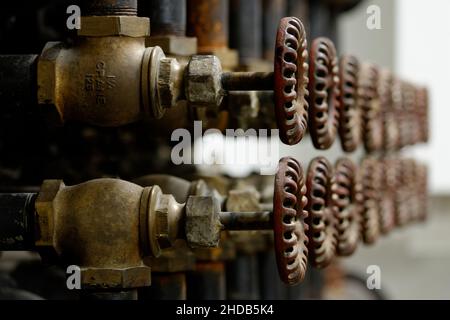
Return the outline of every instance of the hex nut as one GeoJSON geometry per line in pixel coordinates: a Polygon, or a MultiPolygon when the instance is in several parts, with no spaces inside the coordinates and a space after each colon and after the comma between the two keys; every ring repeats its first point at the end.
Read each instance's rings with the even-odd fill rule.
{"type": "Polygon", "coordinates": [[[219,216],[220,208],[219,202],[214,197],[208,196],[190,196],[186,204],[186,223],[185,227],[187,242],[191,248],[208,247],[217,247],[219,242],[220,234],[222,227],[219,216]]]}
{"type": "Polygon", "coordinates": [[[192,56],[187,67],[185,92],[188,103],[194,107],[205,107],[216,108],[221,104],[223,97],[223,92],[221,82],[222,67],[218,58],[211,55],[195,55],[197,56],[192,56]]]}
{"type": "Polygon", "coordinates": [[[114,36],[143,37],[150,36],[150,22],[149,18],[132,16],[81,16],[81,27],[78,31],[78,36],[88,36],[95,37],[114,36]]]}
{"type": "Polygon", "coordinates": [[[81,268],[81,282],[83,289],[90,288],[121,288],[121,289],[142,287],[151,285],[151,268],[146,265],[127,268],[113,268],[109,269],[103,268],[93,268],[91,267],[81,268]]]}
{"type": "Polygon", "coordinates": [[[57,84],[57,62],[64,45],[60,42],[48,42],[45,46],[41,54],[38,59],[37,72],[37,90],[38,104],[45,110],[43,110],[46,114],[46,118],[51,122],[57,125],[62,125],[64,121],[63,116],[61,98],[57,84]]]}
{"type": "Polygon", "coordinates": [[[55,215],[53,202],[59,191],[65,187],[65,186],[62,180],[45,180],[41,187],[35,203],[35,208],[36,212],[35,216],[37,228],[36,238],[35,243],[37,247],[44,248],[54,248],[54,221],[55,215]]]}

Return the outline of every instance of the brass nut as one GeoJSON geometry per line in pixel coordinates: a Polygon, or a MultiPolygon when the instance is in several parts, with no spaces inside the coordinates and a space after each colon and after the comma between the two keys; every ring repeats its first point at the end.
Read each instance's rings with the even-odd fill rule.
{"type": "Polygon", "coordinates": [[[62,180],[45,180],[42,185],[35,203],[37,232],[35,242],[37,247],[54,247],[54,221],[55,215],[53,202],[59,191],[65,187],[65,186],[62,180]]]}
{"type": "Polygon", "coordinates": [[[150,47],[159,46],[167,55],[176,56],[191,56],[197,54],[197,38],[193,37],[166,36],[165,36],[153,36],[146,38],[146,47],[150,47]]]}
{"type": "Polygon", "coordinates": [[[38,60],[37,73],[37,92],[38,104],[45,108],[44,111],[49,121],[61,126],[64,123],[60,88],[57,84],[57,61],[63,47],[63,43],[59,42],[48,42],[45,46],[38,60]]]}
{"type": "Polygon", "coordinates": [[[113,36],[143,37],[149,36],[150,32],[150,22],[149,18],[132,16],[81,16],[81,29],[78,30],[78,36],[85,36],[98,37],[113,36]]]}
{"type": "Polygon", "coordinates": [[[121,289],[142,287],[151,285],[151,268],[146,265],[126,268],[113,268],[109,269],[105,268],[90,268],[92,267],[81,268],[81,284],[84,289],[93,288],[123,288],[121,289]]]}
{"type": "Polygon", "coordinates": [[[186,222],[185,231],[188,245],[192,248],[205,247],[217,247],[220,239],[220,232],[222,228],[219,217],[220,207],[219,203],[215,198],[210,196],[206,197],[202,196],[190,196],[186,204],[186,222]]]}
{"type": "Polygon", "coordinates": [[[183,75],[182,68],[176,59],[168,58],[161,58],[159,66],[159,75],[157,83],[158,87],[159,95],[159,102],[162,108],[170,108],[176,105],[178,99],[180,95],[181,89],[182,79],[183,75]]]}
{"type": "Polygon", "coordinates": [[[187,69],[185,93],[189,104],[194,107],[204,107],[217,108],[221,104],[223,97],[223,92],[221,84],[221,77],[222,69],[220,61],[217,57],[210,55],[198,55],[192,57],[188,64],[187,69]]]}

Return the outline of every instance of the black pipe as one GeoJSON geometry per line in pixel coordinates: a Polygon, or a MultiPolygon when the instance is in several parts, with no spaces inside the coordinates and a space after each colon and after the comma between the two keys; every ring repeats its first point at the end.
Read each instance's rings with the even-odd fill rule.
{"type": "MultiPolygon", "coordinates": [[[[251,63],[253,60],[262,58],[262,0],[230,0],[230,47],[238,50],[240,61],[243,65],[251,63]]],[[[273,36],[273,45],[274,47],[275,41],[275,36],[273,36]]]]}
{"type": "Polygon", "coordinates": [[[196,270],[187,273],[187,300],[224,300],[226,297],[225,270],[223,262],[209,262],[205,261],[196,263],[196,270]]]}
{"type": "Polygon", "coordinates": [[[3,194],[0,194],[0,251],[11,251],[32,250],[34,246],[34,226],[33,222],[34,212],[34,201],[37,194],[35,193],[7,193],[3,194]]]}
{"type": "Polygon", "coordinates": [[[280,19],[286,16],[287,11],[287,7],[286,0],[264,0],[263,3],[263,55],[265,60],[273,61],[274,57],[274,53],[275,39],[280,19]]]}
{"type": "Polygon", "coordinates": [[[137,0],[83,0],[81,4],[81,14],[84,16],[137,16],[137,0]]]}
{"type": "Polygon", "coordinates": [[[152,272],[152,281],[151,286],[138,289],[139,300],[186,300],[186,276],[184,272],[170,273],[152,272]]]}
{"type": "Polygon", "coordinates": [[[139,3],[139,14],[142,16],[146,16],[150,17],[151,31],[152,36],[186,36],[186,0],[141,0],[139,3]]]}
{"type": "Polygon", "coordinates": [[[33,113],[33,110],[36,110],[37,100],[37,55],[0,55],[0,109],[1,107],[0,117],[4,120],[8,120],[29,113],[33,113]]]}
{"type": "Polygon", "coordinates": [[[256,254],[247,254],[239,253],[234,260],[227,263],[227,299],[234,300],[256,300],[260,299],[259,276],[259,266],[256,254]]]}
{"type": "Polygon", "coordinates": [[[262,300],[283,300],[287,299],[287,287],[280,279],[278,273],[276,260],[275,255],[273,248],[267,252],[263,252],[258,255],[259,270],[260,288],[260,296],[262,300]]]}

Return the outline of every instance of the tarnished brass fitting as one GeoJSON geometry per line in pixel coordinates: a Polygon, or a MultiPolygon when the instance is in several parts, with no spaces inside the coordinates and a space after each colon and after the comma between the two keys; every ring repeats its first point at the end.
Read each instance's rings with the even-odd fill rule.
{"type": "Polygon", "coordinates": [[[51,252],[62,258],[66,262],[80,266],[82,283],[84,287],[127,288],[146,286],[150,285],[150,266],[145,265],[146,257],[158,257],[163,248],[171,247],[177,239],[184,238],[184,205],[178,204],[172,195],[163,194],[158,186],[144,187],[118,179],[97,179],[73,186],[65,186],[61,180],[48,180],[43,183],[35,204],[36,237],[35,246],[42,251],[51,252]]]}
{"type": "Polygon", "coordinates": [[[132,16],[92,16],[90,17],[81,17],[81,26],[75,44],[70,47],[58,42],[51,42],[46,45],[38,61],[37,79],[38,87],[38,103],[48,110],[53,121],[60,125],[67,121],[78,121],[103,126],[118,126],[130,123],[141,119],[145,113],[141,104],[141,68],[145,50],[145,39],[149,34],[150,30],[149,19],[132,16]]]}
{"type": "Polygon", "coordinates": [[[117,179],[99,179],[73,186],[65,186],[61,180],[50,180],[44,181],[35,203],[36,217],[36,248],[51,250],[67,262],[80,266],[81,270],[81,282],[84,287],[111,288],[131,288],[151,285],[150,268],[143,263],[143,252],[141,248],[139,227],[141,215],[146,216],[140,210],[140,200],[145,189],[137,185],[117,179]]]}

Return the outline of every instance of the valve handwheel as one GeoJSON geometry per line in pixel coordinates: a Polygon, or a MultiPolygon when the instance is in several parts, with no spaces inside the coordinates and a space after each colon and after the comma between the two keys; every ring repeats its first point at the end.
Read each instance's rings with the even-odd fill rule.
{"type": "Polygon", "coordinates": [[[349,158],[342,158],[337,161],[335,165],[335,180],[332,188],[333,196],[333,201],[337,208],[336,214],[338,235],[337,238],[337,254],[340,256],[348,256],[354,253],[361,238],[361,218],[362,204],[361,183],[356,165],[349,158]]]}
{"type": "Polygon", "coordinates": [[[280,22],[277,34],[276,42],[274,66],[274,88],[275,110],[277,125],[280,131],[280,138],[283,143],[290,145],[298,143],[302,138],[307,128],[308,116],[308,102],[306,101],[308,80],[307,46],[306,33],[303,25],[299,19],[294,17],[284,17],[280,22]]]}
{"type": "Polygon", "coordinates": [[[381,169],[377,160],[371,157],[367,157],[362,160],[360,167],[361,175],[363,200],[362,223],[362,239],[365,244],[372,244],[376,242],[380,235],[381,230],[380,211],[379,202],[380,198],[379,194],[380,190],[381,176],[381,169]]]}
{"type": "Polygon", "coordinates": [[[333,168],[326,158],[322,157],[317,157],[311,161],[308,171],[306,183],[307,187],[308,211],[309,215],[307,221],[309,228],[307,235],[309,239],[309,260],[311,265],[318,268],[323,268],[329,265],[335,256],[337,241],[336,217],[335,209],[331,198],[332,194],[331,189],[334,180],[333,173],[333,168]]]}
{"type": "Polygon", "coordinates": [[[345,55],[340,58],[339,73],[340,77],[339,114],[339,132],[342,148],[345,152],[351,152],[355,151],[361,142],[362,130],[361,112],[358,106],[358,88],[359,66],[359,62],[356,57],[349,55],[345,55]]]}
{"type": "Polygon", "coordinates": [[[321,37],[315,39],[312,44],[310,54],[310,59],[309,92],[310,96],[309,117],[309,129],[314,146],[318,149],[324,150],[330,148],[335,140],[337,133],[339,114],[339,69],[335,46],[332,41],[326,38],[321,37]]]}
{"type": "Polygon", "coordinates": [[[306,195],[306,189],[303,170],[300,164],[293,158],[287,157],[280,160],[277,173],[275,177],[273,207],[273,224],[275,248],[276,259],[280,277],[285,284],[295,284],[301,282],[304,278],[306,272],[308,252],[307,246],[308,242],[308,237],[306,236],[307,226],[304,221],[307,216],[307,212],[304,209],[307,203],[306,195]]]}

